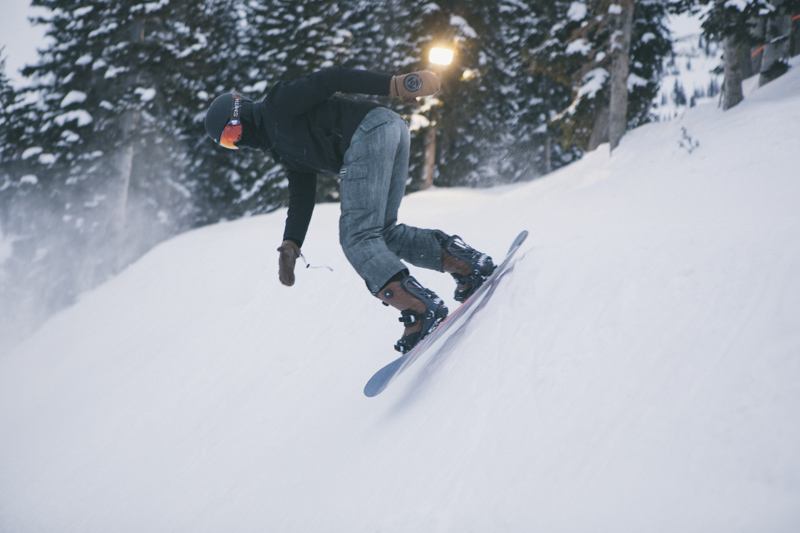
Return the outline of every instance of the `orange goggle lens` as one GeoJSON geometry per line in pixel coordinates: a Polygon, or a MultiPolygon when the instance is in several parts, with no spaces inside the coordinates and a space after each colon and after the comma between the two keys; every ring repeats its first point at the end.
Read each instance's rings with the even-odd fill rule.
{"type": "Polygon", "coordinates": [[[239,148],[234,144],[241,139],[242,133],[242,123],[240,122],[233,124],[229,122],[224,129],[219,144],[224,147],[230,149],[237,149],[239,148]]]}

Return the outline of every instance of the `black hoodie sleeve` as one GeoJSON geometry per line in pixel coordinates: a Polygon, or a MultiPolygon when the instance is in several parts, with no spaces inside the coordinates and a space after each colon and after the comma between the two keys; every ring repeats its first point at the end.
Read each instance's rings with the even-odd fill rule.
{"type": "Polygon", "coordinates": [[[391,79],[390,75],[381,74],[368,71],[341,67],[330,67],[318,71],[292,82],[279,81],[270,91],[269,99],[274,109],[279,112],[291,115],[297,115],[305,113],[338,92],[388,96],[391,79]]]}
{"type": "Polygon", "coordinates": [[[315,203],[317,177],[315,173],[303,173],[290,170],[288,176],[290,198],[283,240],[293,240],[298,246],[302,247],[314,209],[315,203]]]}

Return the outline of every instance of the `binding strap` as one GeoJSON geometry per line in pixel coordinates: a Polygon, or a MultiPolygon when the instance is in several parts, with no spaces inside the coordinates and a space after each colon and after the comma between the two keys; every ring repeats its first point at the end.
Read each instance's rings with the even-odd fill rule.
{"type": "Polygon", "coordinates": [[[416,324],[424,319],[424,314],[417,313],[410,309],[401,311],[401,316],[398,320],[403,323],[407,327],[416,324]]]}

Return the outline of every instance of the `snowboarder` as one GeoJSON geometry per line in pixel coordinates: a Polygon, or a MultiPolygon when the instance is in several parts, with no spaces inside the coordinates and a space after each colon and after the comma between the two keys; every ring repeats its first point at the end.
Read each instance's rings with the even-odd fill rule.
{"type": "Polygon", "coordinates": [[[206,132],[217,144],[230,149],[246,147],[268,151],[288,172],[290,199],[283,240],[279,249],[279,281],[290,287],[295,283],[294,270],[314,209],[317,173],[339,174],[341,213],[339,224],[340,243],[347,258],[373,294],[385,304],[400,310],[405,330],[394,348],[405,354],[446,317],[448,310],[441,299],[414,279],[402,260],[419,267],[450,273],[456,281],[455,300],[464,302],[496,268],[490,257],[471,248],[461,239],[438,230],[422,229],[397,223],[398,208],[405,191],[409,158],[409,132],[407,123],[396,113],[374,102],[344,98],[335,93],[351,93],[399,98],[413,105],[417,97],[433,95],[441,89],[439,79],[430,70],[395,76],[331,66],[292,82],[278,81],[261,102],[255,102],[236,92],[221,95],[213,101],[205,117],[206,132]]]}

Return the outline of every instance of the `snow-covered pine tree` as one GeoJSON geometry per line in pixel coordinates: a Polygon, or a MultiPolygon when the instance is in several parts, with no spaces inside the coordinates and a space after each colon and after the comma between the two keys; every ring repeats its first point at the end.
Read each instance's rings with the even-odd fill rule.
{"type": "MultiPolygon", "coordinates": [[[[487,185],[530,179],[561,165],[559,154],[548,152],[547,112],[553,96],[546,80],[526,68],[525,45],[530,35],[535,32],[541,20],[532,4],[508,0],[493,2],[475,0],[458,4],[472,32],[464,42],[473,49],[471,63],[462,63],[457,84],[463,95],[451,101],[452,115],[460,119],[459,129],[450,150],[441,155],[448,168],[441,175],[455,183],[487,185]],[[474,110],[472,116],[463,117],[464,101],[470,102],[474,110]]],[[[443,150],[449,146],[443,143],[443,150]]]]}
{"type": "Polygon", "coordinates": [[[570,87],[573,94],[571,105],[554,116],[552,127],[559,132],[559,140],[564,147],[574,144],[585,150],[592,150],[607,139],[608,125],[608,84],[610,57],[608,53],[608,44],[611,33],[608,17],[595,11],[603,9],[598,2],[556,2],[550,12],[548,20],[551,25],[544,38],[540,38],[541,44],[531,52],[533,68],[570,87]]]}
{"type": "Polygon", "coordinates": [[[185,173],[180,125],[182,65],[203,39],[184,25],[187,9],[177,4],[131,0],[118,2],[101,1],[37,0],[35,4],[49,9],[51,14],[45,21],[53,44],[45,51],[39,64],[25,70],[40,82],[31,89],[40,96],[41,127],[26,140],[33,146],[46,142],[52,163],[48,172],[56,175],[54,186],[63,189],[71,199],[62,206],[67,226],[86,247],[83,256],[93,258],[96,276],[101,278],[160,240],[188,226],[182,218],[191,202],[190,195],[181,183],[185,173]]]}
{"type": "MultiPolygon", "coordinates": [[[[33,126],[31,104],[20,103],[17,93],[6,76],[4,59],[0,59],[0,241],[1,255],[0,264],[0,336],[8,345],[28,334],[32,326],[41,322],[46,315],[42,301],[59,300],[61,296],[49,286],[43,283],[35,293],[24,282],[31,279],[38,279],[45,282],[56,278],[46,272],[47,250],[40,247],[35,236],[58,228],[60,221],[50,213],[45,180],[34,174],[42,148],[24,149],[19,142],[20,137],[33,126]]],[[[53,196],[57,196],[59,191],[53,191],[53,196]]]]}
{"type": "MultiPolygon", "coordinates": [[[[4,162],[11,151],[10,140],[8,133],[12,118],[11,119],[10,109],[14,103],[15,97],[15,92],[5,71],[6,59],[4,55],[4,49],[0,46],[0,167],[2,174],[0,174],[0,203],[3,197],[2,192],[11,187],[10,177],[6,172],[4,162]]],[[[2,228],[3,220],[0,217],[0,231],[2,228]]],[[[0,209],[0,213],[6,210],[0,209]]]]}
{"type": "MultiPolygon", "coordinates": [[[[723,67],[725,78],[722,88],[722,108],[728,109],[738,104],[743,99],[742,80],[753,72],[751,57],[755,57],[758,66],[768,69],[775,59],[787,56],[788,50],[783,44],[790,38],[790,29],[785,22],[789,14],[800,11],[800,0],[782,0],[778,2],[770,2],[766,0],[741,0],[737,1],[711,0],[679,0],[672,3],[672,10],[679,12],[691,11],[698,12],[701,6],[711,6],[704,18],[703,27],[705,37],[710,41],[723,42],[723,67]]],[[[783,68],[779,59],[776,67],[779,72],[783,68]]],[[[778,71],[766,74],[765,81],[772,75],[778,71]]]]}
{"type": "Polygon", "coordinates": [[[628,77],[628,86],[629,94],[627,112],[628,128],[630,129],[654,120],[652,104],[658,94],[662,80],[664,59],[672,53],[673,48],[669,30],[666,24],[670,13],[667,5],[662,2],[637,2],[635,11],[630,53],[631,58],[628,77]]]}
{"type": "MultiPolygon", "coordinates": [[[[411,123],[421,126],[411,143],[416,149],[412,161],[434,143],[436,159],[435,183],[444,186],[460,185],[485,186],[502,182],[510,182],[542,173],[546,167],[546,131],[542,126],[546,118],[535,77],[524,68],[523,52],[525,40],[537,21],[525,3],[511,1],[491,2],[472,0],[464,2],[404,2],[404,25],[411,37],[406,37],[400,72],[426,68],[436,70],[443,82],[441,93],[427,101],[411,123]],[[454,63],[445,67],[430,65],[427,52],[434,46],[450,47],[455,51],[454,63]]],[[[417,158],[411,189],[421,186],[424,164],[417,158]]]]}
{"type": "Polygon", "coordinates": [[[247,97],[261,100],[266,83],[264,76],[264,66],[255,60],[256,54],[262,54],[266,48],[262,41],[250,42],[258,36],[255,30],[268,8],[261,3],[225,0],[205,0],[203,11],[192,11],[197,21],[191,25],[203,38],[194,54],[187,57],[192,63],[186,65],[181,77],[184,85],[183,93],[187,99],[182,106],[181,128],[184,133],[189,173],[186,178],[186,186],[192,193],[192,225],[196,226],[267,211],[283,204],[283,196],[269,156],[254,150],[231,151],[216,145],[207,136],[204,125],[205,113],[212,101],[221,94],[237,90],[247,97]]]}
{"type": "MultiPolygon", "coordinates": [[[[322,68],[342,64],[346,58],[349,35],[339,27],[344,8],[339,3],[328,0],[268,0],[264,1],[244,0],[238,5],[241,12],[240,26],[241,42],[236,51],[236,63],[240,65],[237,83],[248,97],[260,102],[272,85],[280,80],[295,80],[322,68]]],[[[236,163],[237,170],[230,175],[240,193],[234,204],[248,207],[248,212],[265,212],[284,204],[288,198],[284,170],[271,162],[271,158],[253,152],[245,154],[234,155],[240,161],[236,163]]],[[[338,198],[338,183],[335,177],[320,175],[318,179],[318,202],[338,198]]]]}
{"type": "MultiPolygon", "coordinates": [[[[427,9],[434,9],[434,6],[422,2],[402,0],[388,0],[377,2],[366,0],[345,0],[339,3],[342,13],[339,23],[339,31],[346,39],[346,58],[344,63],[345,67],[365,69],[392,75],[404,74],[428,66],[422,59],[424,42],[430,40],[429,36],[421,37],[414,29],[420,24],[427,9]]],[[[429,130],[427,117],[399,101],[392,101],[387,98],[377,98],[380,102],[403,116],[411,125],[411,148],[408,187],[410,191],[421,188],[424,177],[426,142],[429,130]]],[[[364,96],[350,95],[356,99],[364,96]]]]}
{"type": "Polygon", "coordinates": [[[481,119],[480,105],[486,93],[485,68],[488,62],[481,54],[480,33],[471,26],[479,19],[470,2],[449,2],[427,3],[421,2],[415,12],[418,20],[411,24],[412,39],[420,53],[418,62],[411,69],[430,69],[437,73],[442,83],[442,89],[438,94],[425,100],[420,111],[428,122],[418,133],[424,136],[423,144],[426,158],[422,166],[421,188],[434,184],[442,186],[465,185],[479,185],[487,180],[486,172],[481,168],[489,165],[483,152],[491,134],[489,129],[483,129],[476,135],[480,123],[487,124],[481,119]],[[432,65],[429,60],[430,50],[435,47],[449,48],[455,52],[451,65],[432,65]],[[468,143],[472,149],[466,154],[463,148],[468,143]]]}
{"type": "MultiPolygon", "coordinates": [[[[23,70],[32,82],[12,110],[15,145],[10,156],[32,186],[24,202],[14,201],[14,210],[6,216],[13,232],[31,244],[16,249],[14,260],[29,263],[29,269],[19,268],[15,284],[35,288],[37,306],[48,312],[69,302],[79,292],[98,283],[157,242],[192,225],[195,220],[187,145],[199,137],[197,84],[192,81],[193,69],[204,64],[207,36],[203,31],[204,4],[97,0],[87,2],[72,0],[35,0],[35,6],[46,8],[48,14],[38,20],[47,26],[50,43],[37,64],[23,70]]],[[[214,29],[213,21],[204,27],[214,29]]]]}
{"type": "MultiPolygon", "coordinates": [[[[615,36],[619,34],[618,17],[625,13],[621,5],[611,0],[598,0],[583,2],[555,2],[550,12],[550,28],[531,52],[533,68],[572,88],[573,98],[571,104],[552,119],[551,126],[560,133],[559,142],[564,146],[576,145],[582,149],[593,150],[600,144],[609,140],[609,126],[611,98],[611,74],[614,64],[615,36]]],[[[619,76],[621,89],[622,77],[626,78],[628,98],[625,113],[628,128],[635,127],[649,120],[649,108],[658,89],[661,60],[671,48],[663,21],[667,11],[665,4],[650,2],[636,2],[634,6],[629,53],[628,68],[628,76],[619,76]]]]}
{"type": "Polygon", "coordinates": [[[420,38],[412,30],[420,21],[426,9],[422,3],[403,0],[386,0],[379,2],[367,0],[345,0],[338,3],[343,14],[339,20],[339,32],[346,37],[346,66],[354,68],[360,68],[394,75],[406,73],[414,66],[419,66],[422,55],[420,38]]]}
{"type": "Polygon", "coordinates": [[[763,51],[763,56],[761,64],[759,84],[763,85],[785,73],[789,69],[788,61],[791,50],[792,17],[800,11],[800,0],[772,0],[773,10],[766,15],[763,51]]]}

